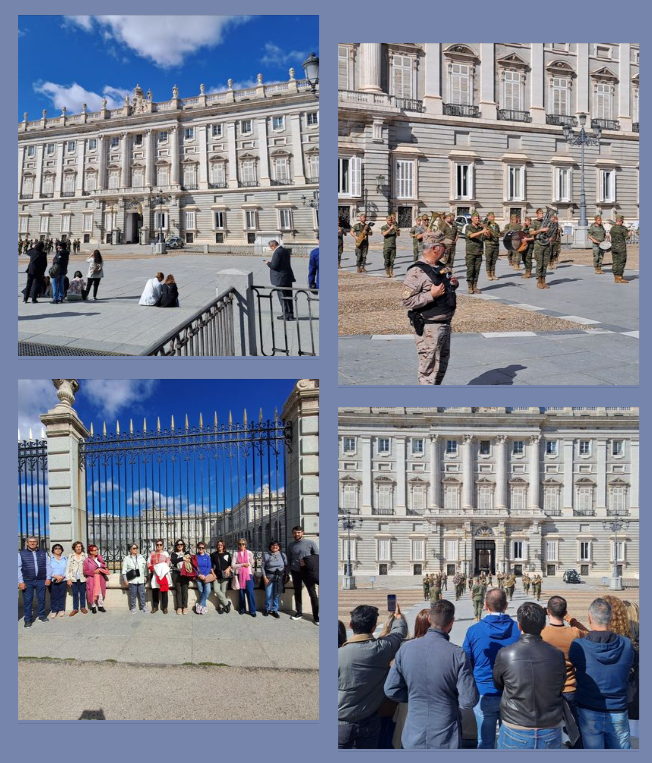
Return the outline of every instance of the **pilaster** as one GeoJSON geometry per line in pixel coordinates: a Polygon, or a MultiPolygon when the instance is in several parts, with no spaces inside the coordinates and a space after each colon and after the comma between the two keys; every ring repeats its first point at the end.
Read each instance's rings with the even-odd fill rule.
{"type": "Polygon", "coordinates": [[[546,118],[544,103],[544,43],[531,43],[531,53],[532,57],[531,72],[531,99],[530,112],[533,124],[546,124],[546,118]]]}
{"type": "Polygon", "coordinates": [[[361,83],[359,89],[364,92],[382,92],[381,81],[381,67],[382,43],[360,43],[360,77],[361,83]]]}
{"type": "Polygon", "coordinates": [[[480,110],[483,119],[495,120],[497,117],[497,108],[495,96],[495,64],[494,43],[480,43],[480,50],[481,67],[480,78],[480,110]]]}
{"type": "Polygon", "coordinates": [[[589,113],[589,43],[577,43],[577,113],[589,113]]]}
{"type": "Polygon", "coordinates": [[[306,183],[303,166],[302,131],[301,130],[301,118],[300,114],[292,114],[291,119],[292,149],[293,151],[293,177],[295,185],[302,185],[306,183]]]}
{"type": "Polygon", "coordinates": [[[425,43],[425,88],[423,100],[426,113],[433,114],[443,114],[443,101],[441,91],[441,43],[425,43]]]}
{"type": "Polygon", "coordinates": [[[473,509],[474,474],[473,453],[473,435],[467,434],[463,435],[462,456],[463,485],[462,506],[462,510],[473,509]]]}
{"type": "Polygon", "coordinates": [[[228,188],[238,188],[238,182],[237,153],[235,122],[228,122],[226,125],[227,140],[228,148],[228,188]]]}
{"type": "Polygon", "coordinates": [[[395,508],[398,516],[407,516],[406,495],[406,437],[395,437],[396,459],[396,471],[397,491],[395,508]]]}
{"type": "Polygon", "coordinates": [[[530,461],[529,480],[528,503],[528,508],[534,510],[539,510],[540,476],[540,447],[541,435],[537,434],[530,437],[530,461]]]}
{"type": "Polygon", "coordinates": [[[261,186],[271,186],[269,166],[269,152],[267,136],[267,119],[265,115],[257,119],[257,127],[260,167],[260,175],[259,179],[261,186]]]}
{"type": "Polygon", "coordinates": [[[632,130],[631,93],[630,59],[631,53],[631,47],[630,43],[619,43],[619,69],[618,98],[618,119],[620,123],[621,130],[629,132],[632,130]]]}

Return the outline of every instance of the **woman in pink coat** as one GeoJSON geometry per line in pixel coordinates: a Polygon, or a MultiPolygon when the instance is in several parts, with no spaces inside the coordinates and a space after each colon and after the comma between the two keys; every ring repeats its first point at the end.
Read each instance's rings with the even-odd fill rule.
{"type": "Polygon", "coordinates": [[[110,573],[105,562],[99,554],[98,546],[93,545],[88,546],[89,557],[84,561],[83,567],[83,571],[86,578],[86,583],[87,601],[90,606],[92,614],[98,611],[105,613],[104,603],[104,599],[106,595],[106,581],[110,573]]]}

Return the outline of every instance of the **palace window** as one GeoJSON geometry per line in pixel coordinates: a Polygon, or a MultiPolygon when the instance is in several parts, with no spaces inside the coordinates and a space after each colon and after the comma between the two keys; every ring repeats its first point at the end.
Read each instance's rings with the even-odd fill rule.
{"type": "Polygon", "coordinates": [[[120,140],[119,136],[111,136],[110,143],[111,148],[116,148],[119,146],[120,140]]]}
{"type": "Polygon", "coordinates": [[[421,511],[425,509],[426,505],[426,486],[422,484],[413,484],[410,489],[411,501],[411,508],[414,510],[421,511]]]}
{"type": "Polygon", "coordinates": [[[552,541],[546,540],[545,547],[545,558],[547,562],[558,562],[558,542],[555,540],[552,541]]]}
{"type": "Polygon", "coordinates": [[[212,162],[210,165],[210,183],[217,185],[226,185],[225,162],[212,162]]]}
{"type": "Polygon", "coordinates": [[[392,58],[392,72],[391,76],[392,82],[392,94],[398,97],[410,99],[413,98],[412,78],[413,62],[412,57],[395,54],[392,58]]]}
{"type": "Polygon", "coordinates": [[[342,501],[341,505],[343,509],[349,509],[353,510],[358,508],[357,502],[358,492],[358,488],[356,484],[342,484],[342,501]]]}
{"type": "Polygon", "coordinates": [[[83,218],[83,232],[92,232],[93,224],[93,213],[84,213],[83,218]]]}
{"type": "Polygon", "coordinates": [[[118,189],[120,185],[120,171],[116,169],[109,171],[108,178],[108,189],[118,189]]]}
{"type": "Polygon", "coordinates": [[[525,185],[524,181],[525,175],[525,168],[522,166],[507,166],[507,197],[508,201],[522,201],[524,198],[524,189],[525,185]]]}
{"type": "Polygon", "coordinates": [[[68,193],[74,193],[75,187],[75,174],[70,172],[65,174],[64,173],[63,186],[63,192],[68,193]]]}
{"type": "Polygon", "coordinates": [[[382,454],[390,454],[390,442],[389,438],[378,438],[378,452],[382,454]]]}
{"type": "Polygon", "coordinates": [[[142,147],[143,143],[143,135],[141,134],[136,134],[134,137],[134,145],[140,147],[142,147]]]}
{"type": "Polygon", "coordinates": [[[339,196],[357,197],[361,196],[361,161],[360,157],[352,157],[348,158],[340,157],[338,161],[338,192],[339,196]]]}
{"type": "Polygon", "coordinates": [[[35,153],[35,146],[32,145],[27,147],[27,157],[32,158],[30,157],[34,157],[35,153]]]}
{"type": "Polygon", "coordinates": [[[47,155],[53,155],[55,152],[55,144],[52,143],[47,145],[46,150],[47,155]]]}
{"type": "Polygon", "coordinates": [[[563,51],[567,51],[568,49],[568,43],[552,43],[552,49],[554,50],[563,51]]]}
{"type": "Polygon", "coordinates": [[[447,561],[452,562],[456,562],[458,559],[458,540],[446,540],[445,543],[445,557],[447,561]]]}
{"type": "Polygon", "coordinates": [[[189,127],[191,128],[184,128],[184,140],[190,140],[194,139],[195,135],[195,131],[194,127],[189,127]]]}
{"type": "Polygon", "coordinates": [[[481,440],[479,444],[479,452],[481,456],[489,456],[491,451],[491,444],[489,440],[481,440]]]}
{"type": "Polygon", "coordinates": [[[251,230],[257,230],[257,214],[256,210],[245,210],[245,223],[246,229],[251,230]]]}
{"type": "Polygon", "coordinates": [[[287,157],[276,157],[273,162],[275,179],[279,182],[285,183],[289,182],[289,162],[287,157]]]}
{"type": "Polygon", "coordinates": [[[580,512],[591,512],[593,509],[593,498],[594,492],[593,487],[585,486],[580,486],[577,491],[578,508],[580,512]]]}
{"type": "Polygon", "coordinates": [[[256,164],[255,160],[251,159],[242,160],[240,165],[241,173],[241,178],[242,182],[249,183],[254,183],[257,181],[256,172],[256,164]]]}
{"type": "Polygon", "coordinates": [[[240,120],[240,131],[242,135],[252,134],[252,122],[251,118],[246,120],[240,120]]]}
{"type": "Polygon", "coordinates": [[[284,130],[285,126],[285,116],[273,116],[272,119],[272,129],[278,131],[284,130]]]}
{"type": "Polygon", "coordinates": [[[49,215],[45,215],[40,217],[40,233],[45,233],[47,234],[49,230],[49,222],[50,218],[49,215]]]}
{"type": "Polygon", "coordinates": [[[503,89],[503,108],[509,110],[521,111],[521,76],[520,72],[513,70],[505,70],[504,74],[503,89]]]}
{"type": "Polygon", "coordinates": [[[551,456],[556,456],[558,452],[558,442],[555,440],[546,440],[546,455],[551,456]]]}
{"type": "Polygon", "coordinates": [[[458,444],[456,440],[446,440],[446,455],[457,455],[458,444]]]}
{"type": "Polygon", "coordinates": [[[395,192],[398,199],[411,199],[415,198],[414,187],[414,160],[397,160],[395,172],[396,184],[395,192]]]}
{"type": "Polygon", "coordinates": [[[412,561],[425,561],[425,540],[416,540],[412,539],[412,561]]]}
{"type": "Polygon", "coordinates": [[[138,188],[143,187],[144,183],[144,173],[142,167],[137,167],[132,170],[132,187],[138,188]]]}
{"type": "Polygon", "coordinates": [[[468,64],[451,63],[450,72],[450,104],[472,105],[472,99],[470,69],[468,64]]]}
{"type": "Polygon", "coordinates": [[[626,508],[625,503],[625,487],[621,486],[612,486],[609,491],[609,507],[611,511],[624,512],[626,508]]]}
{"type": "Polygon", "coordinates": [[[306,115],[306,123],[308,127],[313,127],[318,125],[318,118],[319,120],[318,112],[308,112],[306,115]]]}
{"type": "Polygon", "coordinates": [[[524,557],[524,545],[525,545],[523,541],[512,541],[512,559],[518,560],[522,560],[524,557]]]}
{"type": "Polygon", "coordinates": [[[601,169],[599,172],[599,190],[600,196],[599,200],[602,202],[615,202],[615,171],[601,169]]]}
{"type": "Polygon", "coordinates": [[[167,231],[168,225],[168,221],[169,217],[167,212],[157,211],[155,214],[155,229],[158,230],[162,229],[167,231]]]}
{"type": "Polygon", "coordinates": [[[310,179],[319,179],[319,154],[311,154],[308,158],[308,175],[310,179]]]}
{"type": "Polygon", "coordinates": [[[555,201],[560,202],[571,202],[571,169],[567,167],[555,167],[553,171],[555,176],[555,201]]]}
{"type": "Polygon", "coordinates": [[[185,226],[185,230],[195,230],[196,224],[196,214],[194,210],[185,210],[184,213],[185,226]]]}
{"type": "Polygon", "coordinates": [[[478,510],[491,511],[493,508],[493,497],[494,493],[493,486],[487,485],[481,485],[478,489],[478,510]]]}
{"type": "Polygon", "coordinates": [[[424,452],[424,440],[420,439],[412,438],[412,453],[416,455],[422,455],[424,452]]]}
{"type": "Polygon", "coordinates": [[[596,56],[603,58],[611,58],[611,46],[597,45],[596,48],[596,56]]]}
{"type": "Polygon", "coordinates": [[[225,226],[224,224],[225,222],[224,217],[225,213],[222,211],[214,211],[214,227],[219,230],[223,230],[225,226]]]}
{"type": "Polygon", "coordinates": [[[513,450],[512,448],[513,455],[523,455],[524,453],[524,442],[522,441],[515,441],[517,440],[513,441],[513,450]]]}
{"type": "Polygon", "coordinates": [[[593,117],[599,119],[608,120],[612,119],[612,88],[610,84],[605,82],[596,82],[594,92],[594,110],[593,117]]]}
{"type": "Polygon", "coordinates": [[[222,137],[222,124],[213,124],[212,127],[212,137],[222,137]]]}
{"type": "Polygon", "coordinates": [[[357,561],[357,544],[356,540],[352,539],[349,542],[348,538],[340,538],[340,559],[344,560],[348,560],[350,558],[351,561],[357,561]]]}
{"type": "Polygon", "coordinates": [[[455,484],[456,485],[445,485],[444,490],[444,508],[448,510],[458,511],[460,507],[460,490],[459,486],[455,484]]]}
{"type": "Polygon", "coordinates": [[[591,453],[591,440],[579,440],[579,454],[582,456],[589,456],[591,453]]]}
{"type": "Polygon", "coordinates": [[[345,90],[350,89],[349,74],[349,47],[342,45],[338,45],[338,89],[345,90]]]}
{"type": "Polygon", "coordinates": [[[75,150],[76,146],[76,142],[74,141],[68,141],[67,146],[68,153],[73,153],[75,150]]]}
{"type": "Polygon", "coordinates": [[[343,453],[355,453],[356,449],[356,439],[353,437],[343,437],[343,453]]]}
{"type": "Polygon", "coordinates": [[[292,209],[282,208],[279,211],[279,222],[280,230],[284,230],[287,231],[292,229],[292,209]]]}
{"type": "Polygon", "coordinates": [[[614,557],[617,562],[625,562],[625,542],[623,541],[611,542],[611,557],[610,561],[614,562],[614,557]]]}
{"type": "Polygon", "coordinates": [[[378,561],[391,561],[391,540],[380,540],[380,538],[377,542],[378,561]]]}
{"type": "Polygon", "coordinates": [[[560,490],[556,487],[550,486],[546,486],[543,491],[544,499],[544,513],[552,513],[554,514],[558,512],[560,507],[560,490]]]}
{"type": "Polygon", "coordinates": [[[34,184],[34,179],[31,175],[23,178],[23,195],[29,195],[33,194],[34,184]]]}
{"type": "Polygon", "coordinates": [[[579,544],[580,561],[591,561],[591,541],[581,541],[579,544]]]}
{"type": "Polygon", "coordinates": [[[612,455],[618,457],[623,456],[624,452],[624,440],[612,440],[612,455]]]}
{"type": "Polygon", "coordinates": [[[157,186],[165,186],[169,185],[169,167],[166,165],[157,167],[156,176],[157,174],[157,186]]]}
{"type": "Polygon", "coordinates": [[[553,77],[551,81],[551,92],[550,97],[552,114],[557,115],[569,115],[570,91],[570,79],[563,77],[553,77]]]}
{"type": "Polygon", "coordinates": [[[526,486],[513,486],[511,493],[511,511],[522,511],[525,509],[526,493],[526,486]]]}
{"type": "Polygon", "coordinates": [[[188,164],[184,165],[183,174],[183,185],[189,187],[196,185],[196,164],[188,164]]]}
{"type": "Polygon", "coordinates": [[[455,199],[473,199],[473,173],[474,165],[469,163],[455,163],[454,167],[455,177],[455,199]]]}
{"type": "Polygon", "coordinates": [[[29,218],[26,216],[21,216],[19,219],[19,233],[27,233],[28,231],[29,218]]]}
{"type": "Polygon", "coordinates": [[[71,214],[62,214],[61,219],[61,233],[69,234],[71,227],[71,214]]]}
{"type": "Polygon", "coordinates": [[[167,143],[168,139],[168,132],[166,131],[162,131],[158,132],[158,142],[161,143],[167,143]]]}
{"type": "Polygon", "coordinates": [[[378,510],[388,511],[393,510],[393,494],[392,485],[388,484],[384,484],[376,483],[376,506],[378,510]]]}

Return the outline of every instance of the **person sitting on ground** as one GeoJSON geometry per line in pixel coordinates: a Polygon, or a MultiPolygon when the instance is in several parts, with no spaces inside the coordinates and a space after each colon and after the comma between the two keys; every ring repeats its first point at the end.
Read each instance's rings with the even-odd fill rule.
{"type": "Polygon", "coordinates": [[[155,277],[148,280],[139,301],[139,305],[144,306],[154,306],[158,305],[161,295],[161,285],[165,277],[163,273],[158,272],[155,277]]]}
{"type": "Polygon", "coordinates": [[[48,276],[44,276],[41,282],[37,296],[40,297],[46,297],[44,298],[52,297],[52,289],[51,278],[48,276]]]}
{"type": "Polygon", "coordinates": [[[384,685],[392,661],[407,635],[408,628],[397,601],[391,632],[385,637],[376,639],[373,634],[377,626],[379,611],[375,606],[359,605],[351,613],[350,627],[354,634],[338,651],[338,749],[377,749],[381,726],[378,713],[385,700],[384,685]]]}
{"type": "Polygon", "coordinates": [[[73,279],[70,282],[67,297],[67,301],[81,301],[86,287],[81,271],[75,271],[73,279]]]}
{"type": "Polygon", "coordinates": [[[165,279],[164,283],[161,286],[161,292],[160,299],[157,306],[162,307],[179,307],[178,288],[173,275],[169,274],[165,279]]]}

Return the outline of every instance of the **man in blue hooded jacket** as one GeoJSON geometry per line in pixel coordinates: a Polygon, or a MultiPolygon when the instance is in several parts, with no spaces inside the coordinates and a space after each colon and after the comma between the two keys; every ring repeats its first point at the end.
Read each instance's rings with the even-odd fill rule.
{"type": "Polygon", "coordinates": [[[474,678],[480,697],[474,708],[477,726],[478,749],[494,749],[497,725],[500,719],[500,710],[501,692],[495,686],[493,679],[493,668],[497,653],[502,648],[519,640],[520,635],[517,623],[505,612],[508,605],[505,589],[495,588],[486,593],[485,608],[488,615],[467,630],[463,647],[472,665],[474,678]]]}

